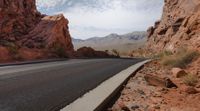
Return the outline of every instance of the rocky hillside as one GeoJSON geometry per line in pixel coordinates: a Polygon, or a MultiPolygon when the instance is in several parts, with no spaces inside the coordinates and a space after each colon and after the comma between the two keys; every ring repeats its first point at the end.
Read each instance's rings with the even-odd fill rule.
{"type": "Polygon", "coordinates": [[[111,34],[110,35],[103,37],[95,37],[84,40],[78,39],[74,39],[72,40],[74,45],[75,49],[77,49],[84,46],[92,47],[97,50],[102,50],[102,51],[115,49],[121,52],[129,50],[129,51],[133,51],[132,50],[140,47],[143,46],[146,40],[146,32],[131,32],[133,33],[123,34],[125,35],[111,34]]]}
{"type": "Polygon", "coordinates": [[[199,37],[200,29],[200,1],[198,0],[165,0],[165,4],[162,17],[161,20],[156,22],[154,26],[149,28],[148,31],[148,41],[147,45],[151,50],[156,51],[156,52],[165,49],[163,50],[168,50],[176,52],[177,49],[181,47],[185,47],[199,49],[200,45],[200,35],[199,37]]]}
{"type": "Polygon", "coordinates": [[[148,34],[147,50],[141,50],[141,52],[146,53],[150,53],[157,59],[145,64],[141,70],[136,73],[136,76],[131,78],[128,83],[124,88],[119,98],[113,106],[109,111],[122,111],[120,110],[129,111],[199,111],[200,107],[199,105],[200,95],[200,66],[199,68],[200,60],[200,34],[200,0],[164,0],[165,2],[163,13],[161,20],[156,22],[154,26],[148,29],[148,34]]]}
{"type": "Polygon", "coordinates": [[[35,0],[0,0],[0,56],[0,61],[8,61],[26,59],[24,60],[31,59],[46,58],[50,57],[63,56],[70,56],[70,53],[74,50],[68,30],[68,21],[63,15],[59,15],[51,16],[43,15],[37,11],[36,7],[35,0]]]}

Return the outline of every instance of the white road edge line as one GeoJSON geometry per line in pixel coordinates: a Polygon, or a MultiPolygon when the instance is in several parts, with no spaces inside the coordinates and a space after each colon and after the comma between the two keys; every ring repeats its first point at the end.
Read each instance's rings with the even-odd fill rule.
{"type": "Polygon", "coordinates": [[[95,109],[99,107],[108,97],[112,95],[119,86],[123,84],[126,80],[127,79],[137,70],[146,63],[152,60],[145,60],[145,61],[137,63],[138,64],[133,65],[117,74],[113,77],[107,80],[102,83],[97,87],[84,95],[80,98],[76,100],[75,101],[64,108],[59,111],[95,111],[95,109]]]}

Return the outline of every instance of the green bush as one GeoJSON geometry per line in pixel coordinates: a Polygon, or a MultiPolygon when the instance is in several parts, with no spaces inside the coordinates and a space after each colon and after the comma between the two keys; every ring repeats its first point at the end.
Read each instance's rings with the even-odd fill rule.
{"type": "Polygon", "coordinates": [[[16,46],[8,46],[8,49],[11,54],[14,55],[18,54],[18,47],[16,46]]]}
{"type": "Polygon", "coordinates": [[[183,79],[183,82],[187,85],[191,86],[195,86],[198,82],[198,76],[190,74],[186,75],[183,79]]]}
{"type": "Polygon", "coordinates": [[[62,58],[67,58],[68,57],[65,49],[61,44],[55,43],[53,45],[53,52],[57,54],[55,55],[57,55],[62,58]]]}
{"type": "Polygon", "coordinates": [[[159,59],[164,57],[173,55],[174,54],[170,51],[164,51],[162,52],[161,52],[153,56],[153,58],[159,59]]]}
{"type": "Polygon", "coordinates": [[[18,48],[15,43],[7,41],[8,40],[0,40],[0,45],[7,47],[10,53],[13,54],[17,54],[18,52],[18,48]]]}

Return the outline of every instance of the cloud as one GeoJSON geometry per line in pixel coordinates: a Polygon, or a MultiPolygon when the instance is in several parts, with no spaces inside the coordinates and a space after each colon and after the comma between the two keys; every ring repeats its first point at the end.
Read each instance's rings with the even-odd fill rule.
{"type": "Polygon", "coordinates": [[[56,2],[53,0],[38,0],[38,9],[45,13],[51,14],[62,13],[69,19],[70,23],[70,31],[72,36],[78,38],[88,38],[94,36],[104,36],[111,33],[120,33],[118,34],[127,33],[132,31],[136,31],[145,30],[150,26],[153,25],[154,21],[155,21],[160,18],[162,10],[163,2],[163,0],[56,0],[56,2]]]}
{"type": "Polygon", "coordinates": [[[46,8],[47,10],[51,8],[53,8],[59,5],[63,5],[65,3],[69,1],[67,0],[37,0],[36,3],[39,9],[46,8]]]}

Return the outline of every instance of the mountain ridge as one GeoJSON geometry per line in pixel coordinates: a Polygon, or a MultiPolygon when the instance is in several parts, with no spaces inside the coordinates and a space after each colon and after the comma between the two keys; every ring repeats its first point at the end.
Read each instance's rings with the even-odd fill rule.
{"type": "Polygon", "coordinates": [[[74,48],[77,49],[84,46],[91,47],[97,50],[101,50],[102,51],[115,49],[120,51],[121,52],[128,52],[135,49],[139,48],[143,46],[146,40],[146,32],[144,31],[137,31],[129,33],[120,35],[115,33],[112,33],[104,37],[94,37],[86,39],[85,40],[72,38],[72,41],[74,45],[74,48]]]}
{"type": "Polygon", "coordinates": [[[146,34],[146,31],[134,31],[130,33],[122,34],[112,33],[108,35],[100,37],[96,36],[85,39],[80,39],[72,37],[72,39],[76,41],[76,40],[79,41],[85,41],[95,39],[99,39],[106,38],[112,36],[118,36],[116,37],[126,36],[134,34],[146,34]]]}

